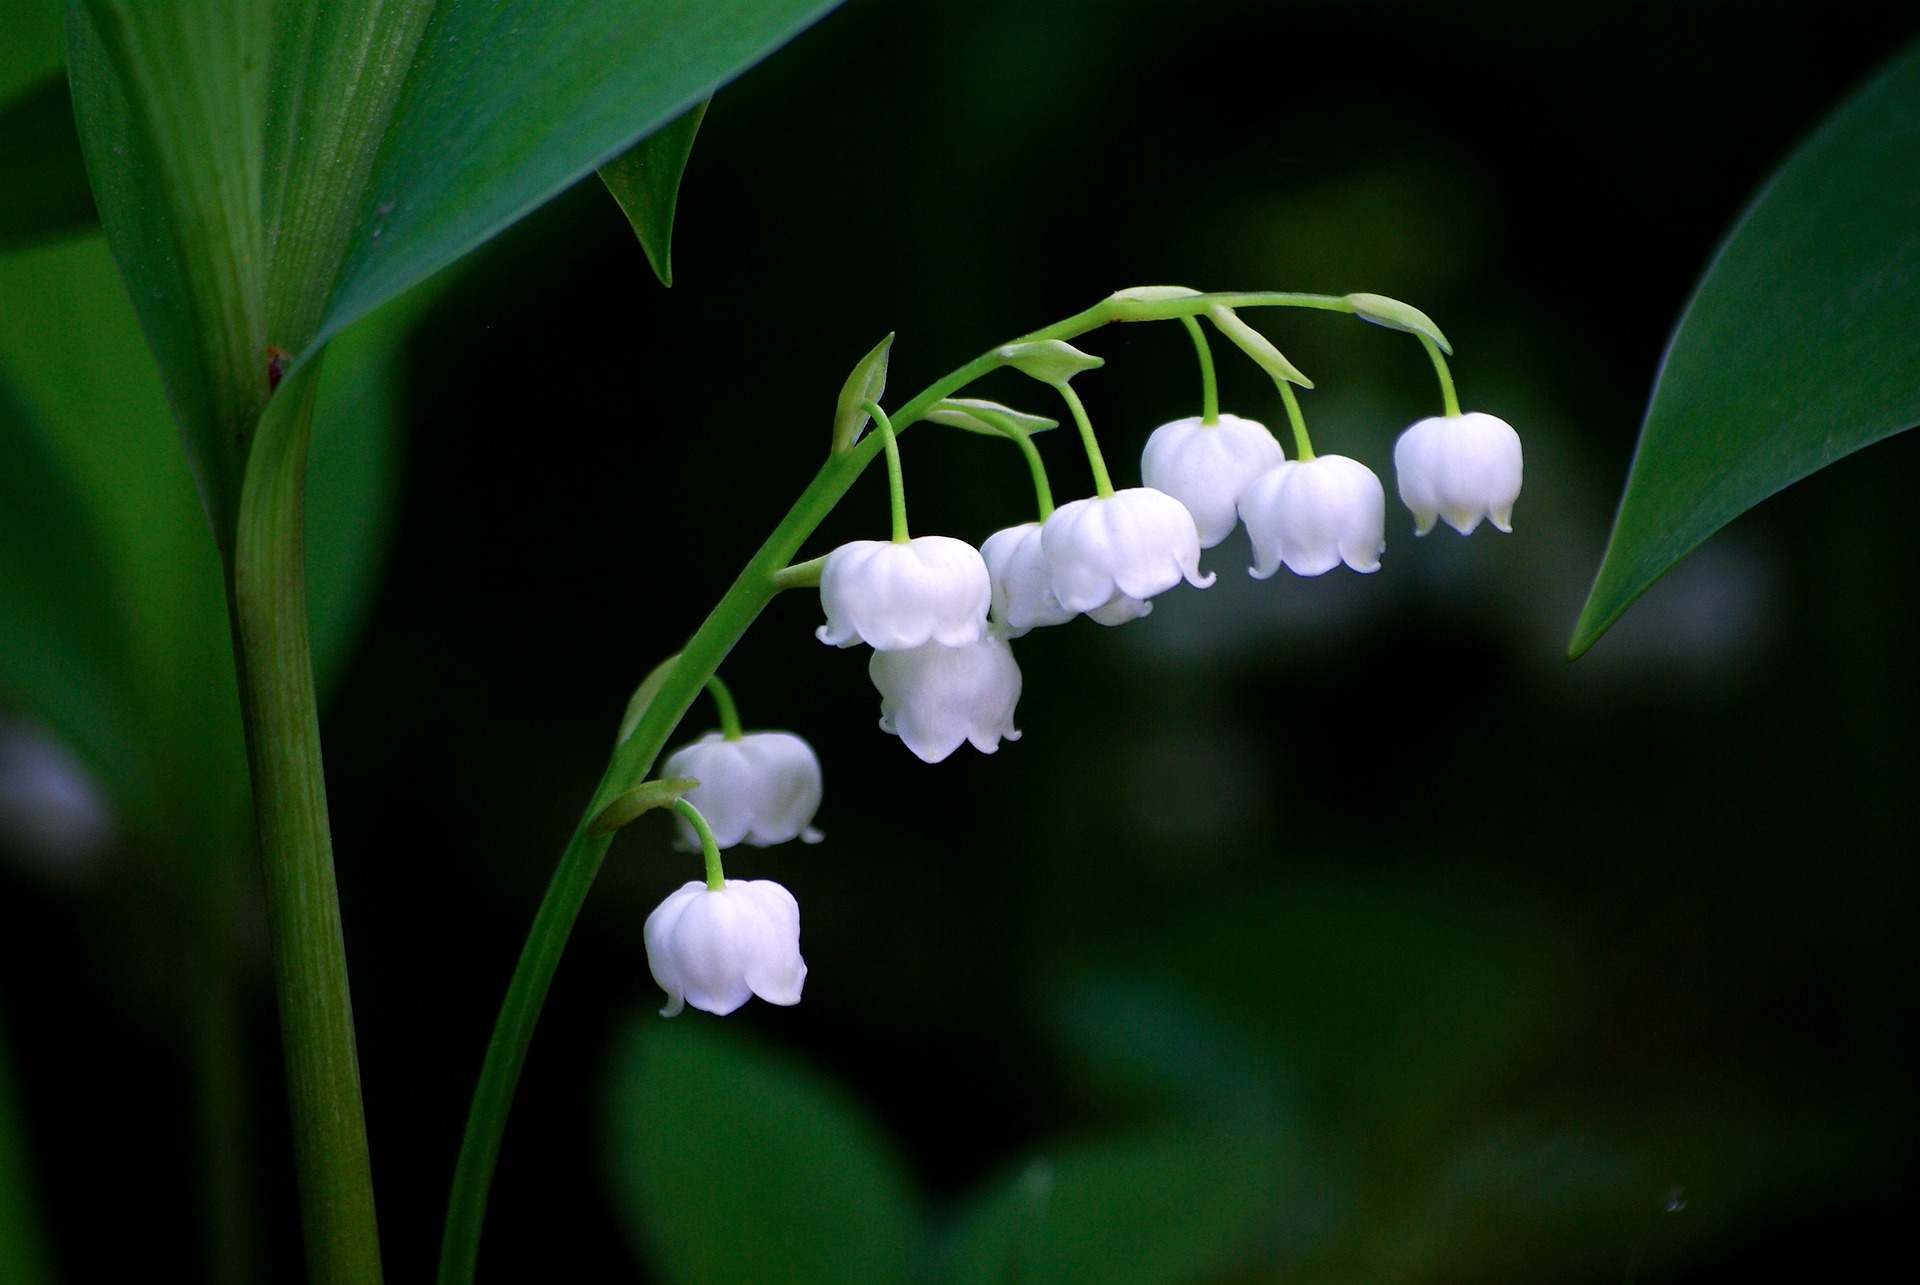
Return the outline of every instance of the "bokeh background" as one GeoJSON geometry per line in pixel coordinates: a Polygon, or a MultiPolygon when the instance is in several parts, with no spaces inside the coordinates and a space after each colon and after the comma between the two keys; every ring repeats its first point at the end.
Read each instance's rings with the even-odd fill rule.
{"type": "MultiPolygon", "coordinates": [[[[1914,857],[1916,445],[1897,438],[1769,502],[1682,565],[1576,665],[1562,650],[1599,555],[1664,339],[1718,239],[1779,158],[1920,28],[1906,4],[950,3],[856,0],[716,99],[682,188],[672,291],[662,290],[598,182],[582,185],[457,268],[410,335],[396,514],[324,727],[344,912],[390,1279],[426,1279],[468,1092],[521,937],[634,684],[688,634],[816,466],[845,371],[892,329],[894,401],[979,351],[1131,284],[1379,292],[1415,302],[1449,333],[1464,403],[1513,421],[1528,451],[1515,533],[1415,538],[1396,509],[1380,573],[1252,582],[1242,536],[1208,555],[1216,586],[1169,593],[1143,623],[1044,630],[1020,644],[1022,741],[929,768],[880,731],[863,655],[819,646],[812,594],[778,600],[725,668],[749,725],[800,731],[825,761],[824,844],[734,854],[728,872],[783,881],[803,905],[809,984],[801,1006],[661,1021],[639,934],[647,910],[694,871],[656,816],[618,839],[553,992],[508,1135],[482,1261],[485,1280],[782,1278],[838,1253],[837,1277],[1125,1281],[1718,1281],[1858,1275],[1904,1241],[1913,1202],[1914,857]]],[[[189,1077],[154,990],[175,958],[142,927],[165,907],[105,810],[28,808],[45,758],[16,719],[1,763],[0,996],[22,1144],[66,1279],[201,1261],[189,1077]]],[[[1388,471],[1393,437],[1438,402],[1417,344],[1346,318],[1265,312],[1254,318],[1320,385],[1304,402],[1317,445],[1388,471]]],[[[293,1279],[299,1261],[273,1019],[257,922],[251,923],[243,1151],[263,1278],[293,1279]]],[[[1089,336],[1108,366],[1077,381],[1124,483],[1152,426],[1196,410],[1197,379],[1185,334],[1163,325],[1089,336]]],[[[903,439],[914,527],[972,539],[1032,515],[1023,466],[1005,445],[923,426],[903,439]]],[[[873,471],[811,550],[885,529],[884,477],[873,471]]],[[[1266,379],[1219,344],[1225,408],[1280,424],[1266,379]]],[[[1062,499],[1090,487],[1072,440],[1042,439],[1062,499]]],[[[1051,414],[1050,392],[1009,375],[979,391],[1051,414]]]]}

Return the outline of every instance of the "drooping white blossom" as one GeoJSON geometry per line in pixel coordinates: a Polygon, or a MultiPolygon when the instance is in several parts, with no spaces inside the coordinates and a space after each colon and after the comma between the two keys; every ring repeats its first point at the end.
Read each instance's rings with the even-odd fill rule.
{"type": "Polygon", "coordinates": [[[1001,740],[1017,740],[1020,734],[1012,725],[1023,681],[1009,645],[1002,637],[991,636],[959,648],[932,643],[909,651],[875,651],[870,660],[870,675],[882,698],[880,727],[897,736],[919,757],[930,764],[942,761],[967,740],[983,753],[994,753],[1001,740]]]}
{"type": "Polygon", "coordinates": [[[816,632],[821,641],[845,648],[864,642],[881,651],[908,650],[932,641],[955,647],[978,640],[986,633],[991,590],[987,568],[978,551],[964,541],[942,536],[921,536],[905,542],[855,541],[829,552],[821,572],[820,592],[827,623],[816,632]]]}
{"type": "Polygon", "coordinates": [[[1251,481],[1284,461],[1283,449],[1266,427],[1258,422],[1224,413],[1209,425],[1200,417],[1188,417],[1162,425],[1150,435],[1141,458],[1143,484],[1172,496],[1188,509],[1194,519],[1202,549],[1214,547],[1227,538],[1236,523],[1239,500],[1251,481]]]}
{"type": "Polygon", "coordinates": [[[1018,638],[1036,627],[1064,624],[1078,614],[1061,606],[1053,592],[1042,548],[1042,523],[1030,522],[993,532],[979,549],[989,571],[992,588],[991,620],[1002,637],[1018,638]]]}
{"type": "Polygon", "coordinates": [[[1357,572],[1377,571],[1384,546],[1385,499],[1383,485],[1370,468],[1348,457],[1326,454],[1303,461],[1286,461],[1253,481],[1240,500],[1240,514],[1246,524],[1254,554],[1253,577],[1264,579],[1274,575],[1282,564],[1301,576],[1319,576],[1343,562],[1357,572]]]}
{"type": "MultiPolygon", "coordinates": [[[[701,784],[684,795],[707,819],[720,849],[745,843],[762,848],[798,838],[811,843],[822,837],[810,826],[822,799],[822,774],[818,757],[806,740],[786,731],[749,732],[732,741],[715,731],[673,753],[665,762],[663,776],[693,778],[701,784]]],[[[699,839],[690,823],[679,817],[680,845],[685,851],[699,851],[699,839]]]]}
{"type": "Polygon", "coordinates": [[[648,917],[643,932],[651,973],[669,997],[661,1015],[674,1017],[687,1004],[722,1016],[735,1010],[754,994],[773,1004],[792,1005],[799,1001],[807,970],[799,949],[799,913],[796,901],[786,888],[770,880],[726,880],[721,889],[709,889],[703,881],[690,881],[666,898],[648,917]]]}
{"type": "Polygon", "coordinates": [[[1407,429],[1395,444],[1394,458],[1399,494],[1416,519],[1416,534],[1426,535],[1440,518],[1463,535],[1469,534],[1486,518],[1501,532],[1511,532],[1511,512],[1521,490],[1523,466],[1521,442],[1515,430],[1503,420],[1487,413],[1473,412],[1422,419],[1407,429]]]}
{"type": "Polygon", "coordinates": [[[1060,507],[1047,521],[1042,530],[1043,550],[1055,597],[1064,609],[1087,613],[1107,624],[1138,617],[1131,607],[1096,614],[1120,597],[1144,601],[1177,585],[1182,578],[1201,589],[1212,584],[1215,576],[1199,572],[1200,541],[1193,517],[1179,501],[1161,491],[1144,487],[1122,490],[1111,496],[1081,499],[1060,507]]]}

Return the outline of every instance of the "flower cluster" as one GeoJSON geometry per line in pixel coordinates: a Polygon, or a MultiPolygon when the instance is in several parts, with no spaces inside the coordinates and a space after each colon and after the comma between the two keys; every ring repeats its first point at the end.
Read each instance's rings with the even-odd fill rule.
{"type": "MultiPolygon", "coordinates": [[[[1216,577],[1201,570],[1201,555],[1244,524],[1253,552],[1252,577],[1321,576],[1343,563],[1358,573],[1377,571],[1385,547],[1386,491],[1373,469],[1347,456],[1314,452],[1292,387],[1312,385],[1271,344],[1216,300],[1254,297],[1207,296],[1204,315],[1275,378],[1297,447],[1292,458],[1264,424],[1217,410],[1212,363],[1196,314],[1177,312],[1199,349],[1207,411],[1154,429],[1141,455],[1141,486],[1115,490],[1072,377],[1103,363],[1056,338],[1015,342],[989,356],[1056,388],[1071,411],[1087,453],[1097,493],[1056,507],[1032,434],[1056,423],[978,399],[942,399],[921,418],[1014,439],[1032,469],[1039,518],[991,533],[978,549],[957,538],[908,534],[898,449],[890,420],[877,401],[885,382],[885,343],[848,382],[835,432],[835,455],[847,453],[869,420],[884,442],[893,514],[893,539],[854,541],[784,575],[815,569],[825,621],[816,637],[834,648],[870,647],[869,674],[881,697],[880,725],[926,763],[940,763],[966,742],[985,754],[1020,736],[1013,721],[1023,681],[1010,644],[1035,629],[1066,624],[1080,615],[1113,627],[1147,616],[1155,598],[1184,582],[1204,590],[1216,577]]],[[[797,904],[779,883],[725,879],[719,849],[819,839],[810,824],[821,800],[821,768],[810,746],[789,732],[741,733],[729,694],[712,681],[724,728],[678,750],[664,768],[680,789],[681,844],[705,852],[708,878],[676,890],[648,919],[645,934],[652,971],[669,996],[669,1015],[685,1005],[728,1013],[754,994],[776,1004],[797,1003],[804,978],[797,904]]],[[[1522,481],[1522,450],[1515,430],[1492,414],[1459,413],[1438,332],[1423,315],[1391,299],[1348,295],[1347,311],[1420,336],[1439,375],[1448,413],[1409,426],[1393,450],[1398,492],[1424,536],[1442,519],[1464,536],[1485,520],[1507,532],[1522,481]]],[[[1194,294],[1163,286],[1113,297],[1144,308],[1194,294]]]]}

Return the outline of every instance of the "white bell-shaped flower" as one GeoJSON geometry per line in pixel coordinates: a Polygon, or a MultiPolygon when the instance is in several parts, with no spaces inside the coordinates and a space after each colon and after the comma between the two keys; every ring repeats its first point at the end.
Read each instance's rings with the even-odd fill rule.
{"type": "Polygon", "coordinates": [[[1141,459],[1143,484],[1172,496],[1188,509],[1196,525],[1202,549],[1220,544],[1234,529],[1241,495],[1253,480],[1284,461],[1283,449],[1266,427],[1258,422],[1224,413],[1210,425],[1197,415],[1164,424],[1150,435],[1141,459]]]}
{"type": "Polygon", "coordinates": [[[1012,725],[1023,682],[1009,644],[1001,637],[991,636],[960,648],[931,644],[909,651],[875,652],[870,659],[870,675],[882,698],[880,727],[897,736],[919,757],[929,763],[941,762],[967,740],[983,753],[994,753],[1001,740],[1017,740],[1020,734],[1012,725]]]}
{"type": "Polygon", "coordinates": [[[754,994],[775,1005],[797,1004],[807,971],[799,949],[799,913],[796,901],[783,886],[768,880],[728,880],[717,890],[698,880],[685,883],[649,915],[643,932],[651,973],[669,997],[661,1015],[674,1017],[687,1004],[722,1016],[735,1010],[754,994]]]}
{"type": "MultiPolygon", "coordinates": [[[[732,741],[715,731],[673,753],[665,762],[663,776],[693,778],[701,783],[684,796],[705,816],[721,849],[745,843],[760,848],[799,839],[812,844],[822,837],[811,825],[822,799],[822,773],[818,757],[806,740],[786,731],[749,732],[732,741]]],[[[701,845],[691,824],[681,816],[679,846],[688,851],[698,851],[701,845]]]]}
{"type": "MultiPolygon", "coordinates": [[[[1178,500],[1158,490],[1142,487],[1072,502],[1057,509],[1042,528],[1043,549],[1055,597],[1063,608],[1092,615],[1122,597],[1143,602],[1179,583],[1182,577],[1200,589],[1211,585],[1216,577],[1199,573],[1200,539],[1192,516],[1178,500]]],[[[1144,613],[1127,606],[1122,612],[1106,611],[1101,623],[1118,623],[1144,613]]]]}
{"type": "Polygon", "coordinates": [[[1255,561],[1249,572],[1260,580],[1274,575],[1282,564],[1301,576],[1320,576],[1343,561],[1356,572],[1377,571],[1384,546],[1385,500],[1383,485],[1370,468],[1346,456],[1325,455],[1302,461],[1286,461],[1256,479],[1241,498],[1239,511],[1247,526],[1255,561]]]}
{"type": "Polygon", "coordinates": [[[1440,518],[1463,535],[1471,533],[1484,518],[1504,533],[1511,531],[1511,512],[1521,490],[1523,466],[1521,442],[1513,427],[1492,414],[1470,413],[1421,419],[1406,430],[1395,445],[1394,458],[1399,494],[1416,519],[1416,534],[1426,535],[1440,518]]]}
{"type": "Polygon", "coordinates": [[[1043,552],[1042,523],[1029,522],[995,532],[983,542],[980,551],[989,571],[992,589],[991,618],[1002,637],[1018,638],[1036,627],[1058,625],[1072,620],[1077,613],[1064,609],[1054,595],[1043,552]]]}
{"type": "Polygon", "coordinates": [[[988,570],[978,550],[963,541],[943,536],[921,536],[905,542],[856,540],[827,554],[819,585],[827,623],[816,632],[821,641],[845,648],[864,642],[881,651],[909,650],[932,641],[958,647],[985,636],[991,591],[988,570]]]}

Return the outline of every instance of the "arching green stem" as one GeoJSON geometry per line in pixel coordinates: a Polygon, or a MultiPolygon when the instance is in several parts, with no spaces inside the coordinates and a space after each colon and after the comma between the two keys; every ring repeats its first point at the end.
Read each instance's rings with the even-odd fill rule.
{"type": "Polygon", "coordinates": [[[1219,414],[1216,374],[1209,343],[1197,318],[1192,316],[1185,316],[1180,319],[1193,341],[1200,368],[1203,388],[1203,423],[1211,425],[1217,422],[1219,414]]]}
{"type": "MultiPolygon", "coordinates": [[[[816,576],[815,563],[792,564],[801,547],[894,434],[869,433],[847,450],[832,454],[696,631],[616,749],[556,867],[513,973],[481,1068],[452,1181],[438,1274],[439,1285],[471,1285],[475,1268],[488,1195],[511,1102],[540,1013],[568,939],[605,856],[611,836],[587,828],[607,804],[646,778],[666,743],[705,684],[772,598],[783,588],[802,586],[816,576]]],[[[1115,322],[1168,320],[1205,314],[1210,307],[1297,307],[1353,314],[1353,305],[1343,296],[1288,293],[1188,295],[1164,299],[1108,298],[1075,315],[1012,340],[1016,343],[1072,339],[1115,322]]],[[[996,345],[922,390],[898,408],[888,425],[912,426],[940,402],[1002,366],[996,345]]]]}
{"type": "Polygon", "coordinates": [[[862,402],[863,407],[873,418],[884,447],[889,485],[893,542],[906,544],[910,539],[905,508],[903,474],[895,432],[889,418],[878,404],[869,399],[862,402]]]}
{"type": "Polygon", "coordinates": [[[684,798],[678,798],[672,805],[674,810],[689,821],[699,837],[705,865],[706,883],[709,890],[719,891],[724,888],[725,880],[720,851],[710,825],[698,809],[684,798]]]}
{"type": "Polygon", "coordinates": [[[738,741],[742,739],[743,733],[736,704],[730,690],[715,673],[708,678],[705,685],[714,702],[724,739],[728,741],[738,741]]]}
{"type": "Polygon", "coordinates": [[[1041,457],[1029,434],[1022,432],[1014,432],[1009,434],[1020,448],[1028,464],[1035,491],[1038,510],[1038,520],[1043,523],[1051,516],[1055,507],[1049,480],[1041,457]]]}
{"type": "Polygon", "coordinates": [[[1063,382],[1056,386],[1067,403],[1079,430],[1093,476],[1097,495],[1103,498],[1110,498],[1115,492],[1099,446],[1083,403],[1069,383],[1063,382]]]}
{"type": "Polygon", "coordinates": [[[1295,440],[1298,461],[1304,462],[1313,460],[1315,456],[1300,407],[1290,382],[1285,380],[1275,380],[1288,416],[1295,440]]]}
{"type": "Polygon", "coordinates": [[[1461,414],[1454,384],[1446,358],[1432,338],[1423,334],[1418,336],[1433,364],[1440,384],[1445,412],[1450,417],[1461,414]]]}

